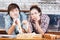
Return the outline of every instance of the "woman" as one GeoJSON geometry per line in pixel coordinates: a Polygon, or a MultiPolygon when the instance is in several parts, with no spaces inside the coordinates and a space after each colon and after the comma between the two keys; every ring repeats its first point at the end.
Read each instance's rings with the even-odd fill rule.
{"type": "Polygon", "coordinates": [[[20,9],[18,5],[14,3],[11,3],[8,7],[8,13],[5,18],[5,27],[6,31],[8,34],[9,35],[14,35],[15,33],[15,35],[19,33],[23,33],[26,32],[27,28],[28,27],[24,27],[23,23],[26,22],[27,22],[27,16],[23,13],[20,12],[20,9]]]}
{"type": "Polygon", "coordinates": [[[30,10],[30,18],[29,18],[32,28],[31,27],[32,32],[34,32],[38,34],[44,34],[45,33],[47,29],[49,24],[49,20],[50,20],[48,16],[47,15],[43,15],[40,8],[36,5],[35,5],[31,7],[30,10]]]}

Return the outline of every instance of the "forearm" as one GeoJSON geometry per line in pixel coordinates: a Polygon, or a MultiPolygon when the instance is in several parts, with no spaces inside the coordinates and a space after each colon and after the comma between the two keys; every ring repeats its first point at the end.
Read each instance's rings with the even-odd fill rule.
{"type": "Polygon", "coordinates": [[[38,27],[38,29],[37,29],[40,34],[44,34],[44,31],[40,28],[42,27],[38,27]]]}
{"type": "Polygon", "coordinates": [[[20,31],[20,34],[21,32],[22,34],[24,29],[22,28],[20,23],[19,22],[18,27],[20,31]]]}
{"type": "Polygon", "coordinates": [[[44,34],[44,31],[43,30],[38,23],[36,23],[37,31],[42,34],[44,34]]]}
{"type": "Polygon", "coordinates": [[[26,29],[27,33],[32,33],[32,28],[31,23],[27,22],[26,29]]]}
{"type": "Polygon", "coordinates": [[[9,28],[8,33],[8,35],[11,35],[13,32],[15,28],[15,26],[13,25],[9,28]]]}

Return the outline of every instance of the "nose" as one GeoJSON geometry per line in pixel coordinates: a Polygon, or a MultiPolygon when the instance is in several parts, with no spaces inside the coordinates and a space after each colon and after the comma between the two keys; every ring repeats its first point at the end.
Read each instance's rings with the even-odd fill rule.
{"type": "Polygon", "coordinates": [[[14,11],[15,14],[18,12],[14,11]]]}
{"type": "Polygon", "coordinates": [[[14,12],[15,15],[17,15],[17,12],[14,12]]]}
{"type": "Polygon", "coordinates": [[[34,18],[36,15],[33,15],[34,18]]]}

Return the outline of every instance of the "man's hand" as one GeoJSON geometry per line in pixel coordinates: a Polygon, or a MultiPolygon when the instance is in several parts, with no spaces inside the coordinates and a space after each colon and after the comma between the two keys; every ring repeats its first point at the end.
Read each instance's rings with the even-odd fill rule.
{"type": "Polygon", "coordinates": [[[13,24],[11,25],[16,25],[16,19],[13,19],[13,24]]]}
{"type": "Polygon", "coordinates": [[[18,20],[17,18],[16,23],[17,25],[21,25],[19,18],[18,20]]]}
{"type": "Polygon", "coordinates": [[[13,25],[17,25],[20,30],[21,28],[20,20],[16,18],[16,19],[13,20],[13,25]]]}
{"type": "Polygon", "coordinates": [[[13,24],[18,25],[20,25],[20,20],[16,18],[16,19],[13,20],[13,24]]]}

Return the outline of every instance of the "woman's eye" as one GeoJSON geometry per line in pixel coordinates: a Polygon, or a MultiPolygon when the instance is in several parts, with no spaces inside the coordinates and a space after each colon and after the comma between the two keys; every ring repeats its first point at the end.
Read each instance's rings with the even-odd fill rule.
{"type": "Polygon", "coordinates": [[[18,11],[17,8],[16,11],[18,11]]]}

